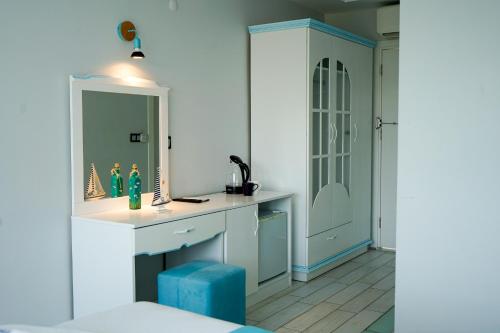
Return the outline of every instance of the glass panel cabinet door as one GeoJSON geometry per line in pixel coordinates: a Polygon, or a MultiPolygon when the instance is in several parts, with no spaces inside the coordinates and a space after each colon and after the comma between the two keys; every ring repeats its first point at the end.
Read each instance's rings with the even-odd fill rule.
{"type": "Polygon", "coordinates": [[[316,198],[321,189],[330,183],[330,171],[332,160],[331,156],[332,150],[331,145],[333,138],[333,131],[330,106],[331,102],[331,88],[330,58],[323,58],[315,65],[312,86],[312,131],[311,135],[312,145],[312,185],[312,202],[313,206],[316,198]]]}
{"type": "Polygon", "coordinates": [[[348,194],[350,191],[350,186],[351,182],[350,178],[351,172],[351,153],[352,149],[351,138],[352,121],[351,116],[351,83],[348,70],[341,61],[337,61],[336,66],[336,95],[335,124],[336,133],[335,138],[335,167],[336,182],[344,185],[348,194]]]}

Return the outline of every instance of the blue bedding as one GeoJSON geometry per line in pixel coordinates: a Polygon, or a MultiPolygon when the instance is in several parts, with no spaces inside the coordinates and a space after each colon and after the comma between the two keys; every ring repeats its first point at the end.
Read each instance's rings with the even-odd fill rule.
{"type": "Polygon", "coordinates": [[[272,332],[263,329],[251,326],[246,326],[241,328],[232,331],[232,333],[270,333],[272,332]]]}

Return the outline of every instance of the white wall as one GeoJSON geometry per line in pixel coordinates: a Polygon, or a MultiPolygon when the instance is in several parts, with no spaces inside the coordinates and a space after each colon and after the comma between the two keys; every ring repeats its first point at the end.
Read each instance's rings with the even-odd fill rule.
{"type": "Polygon", "coordinates": [[[367,8],[369,9],[364,9],[342,12],[325,14],[325,22],[363,37],[374,40],[384,40],[377,32],[377,8],[367,8]]]}
{"type": "Polygon", "coordinates": [[[247,25],[312,16],[318,19],[322,16],[284,0],[179,0],[179,11],[170,13],[167,0],[134,1],[130,0],[84,1],[66,0],[32,1],[2,1],[0,14],[5,40],[0,63],[0,124],[2,131],[0,142],[0,323],[15,322],[50,324],[71,318],[70,182],[69,75],[75,73],[93,73],[117,75],[128,73],[154,80],[171,87],[170,133],[173,137],[173,148],[171,152],[171,175],[173,195],[195,194],[222,190],[225,181],[226,165],[229,154],[237,154],[247,161],[249,156],[249,113],[248,42],[247,25]],[[136,25],[142,38],[146,59],[142,61],[129,61],[132,45],[119,41],[115,32],[116,24],[130,18],[136,25]]]}
{"type": "Polygon", "coordinates": [[[399,140],[397,258],[396,273],[396,332],[500,332],[500,267],[499,262],[500,244],[498,238],[500,230],[500,153],[498,147],[500,140],[500,45],[498,41],[500,1],[410,1],[404,0],[401,5],[399,140]]]}

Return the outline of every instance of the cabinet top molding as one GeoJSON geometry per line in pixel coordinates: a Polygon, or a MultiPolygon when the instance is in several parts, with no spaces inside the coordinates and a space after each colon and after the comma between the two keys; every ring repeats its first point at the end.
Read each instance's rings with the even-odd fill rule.
{"type": "Polygon", "coordinates": [[[249,26],[248,29],[250,34],[284,30],[302,28],[309,28],[329,34],[371,48],[376,48],[376,42],[357,35],[347,31],[311,18],[303,19],[288,21],[273,23],[249,26]]]}

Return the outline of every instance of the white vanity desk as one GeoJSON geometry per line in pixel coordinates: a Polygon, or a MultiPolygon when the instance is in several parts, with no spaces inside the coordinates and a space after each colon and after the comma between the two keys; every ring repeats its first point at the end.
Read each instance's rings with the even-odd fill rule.
{"type": "MultiPolygon", "coordinates": [[[[251,305],[289,286],[291,282],[291,194],[260,191],[253,196],[216,194],[208,195],[209,201],[201,204],[174,202],[168,203],[166,211],[159,211],[152,207],[153,176],[159,167],[159,187],[165,196],[169,196],[168,111],[168,89],[148,80],[96,76],[70,76],[72,165],[72,218],[73,309],[75,318],[141,300],[156,301],[156,275],[166,269],[195,259],[207,259],[245,267],[247,305],[251,305]],[[282,265],[286,259],[286,271],[275,275],[259,284],[259,252],[258,213],[262,210],[279,210],[287,213],[287,227],[272,243],[281,243],[280,256],[265,257],[269,259],[277,258],[282,265]],[[129,210],[128,186],[116,198],[111,193],[118,185],[111,185],[110,167],[120,161],[123,184],[127,186],[128,171],[133,162],[140,166],[142,182],[142,210],[129,210]],[[90,165],[93,172],[85,174],[90,165]],[[287,233],[287,243],[283,238],[287,233]]],[[[270,233],[263,233],[262,242],[268,245],[270,233]]]]}
{"type": "Polygon", "coordinates": [[[72,216],[73,280],[74,318],[136,301],[137,276],[136,265],[136,257],[143,255],[155,255],[165,253],[164,258],[166,267],[188,260],[199,259],[212,259],[245,267],[247,274],[247,307],[289,286],[291,282],[291,194],[261,191],[250,197],[220,193],[204,196],[211,200],[200,204],[172,202],[167,205],[168,210],[159,212],[147,204],[141,210],[131,211],[128,207],[92,214],[72,216]],[[258,209],[286,211],[288,215],[288,259],[287,272],[259,285],[258,280],[258,209]]]}

